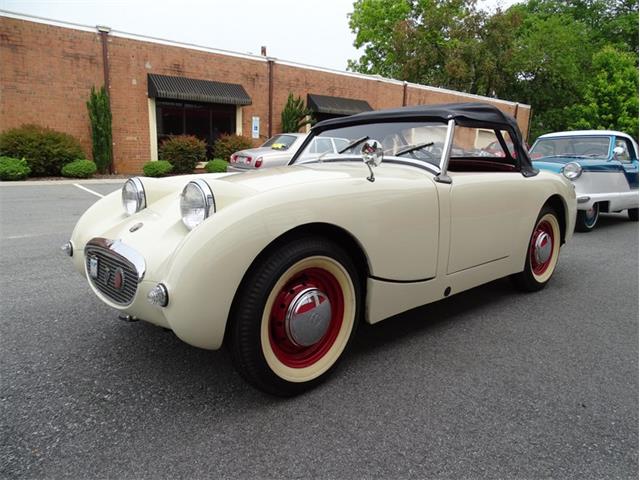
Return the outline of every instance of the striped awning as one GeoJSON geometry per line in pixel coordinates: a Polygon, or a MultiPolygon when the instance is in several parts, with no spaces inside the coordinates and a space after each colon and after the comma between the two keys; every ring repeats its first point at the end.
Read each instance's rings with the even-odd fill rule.
{"type": "Polygon", "coordinates": [[[155,74],[148,74],[148,96],[154,98],[224,104],[239,105],[249,105],[253,102],[242,85],[181,77],[167,76],[155,74]]]}
{"type": "Polygon", "coordinates": [[[315,112],[336,115],[344,115],[346,116],[373,110],[367,101],[361,100],[338,97],[312,94],[308,94],[307,99],[307,103],[308,107],[315,112]]]}

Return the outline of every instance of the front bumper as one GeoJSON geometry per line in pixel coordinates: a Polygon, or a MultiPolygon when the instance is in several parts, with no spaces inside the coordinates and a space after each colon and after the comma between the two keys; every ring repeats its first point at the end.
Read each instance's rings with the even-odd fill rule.
{"type": "Polygon", "coordinates": [[[577,193],[577,210],[589,210],[597,203],[608,203],[608,211],[615,211],[624,210],[630,208],[638,208],[639,203],[638,190],[626,192],[585,194],[577,193]]]}

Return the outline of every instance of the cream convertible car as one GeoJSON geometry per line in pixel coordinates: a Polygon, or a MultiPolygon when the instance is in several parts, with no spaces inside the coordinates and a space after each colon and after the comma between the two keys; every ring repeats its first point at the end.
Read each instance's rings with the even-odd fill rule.
{"type": "Polygon", "coordinates": [[[225,343],[238,370],[253,386],[270,393],[285,396],[297,394],[317,384],[331,371],[346,350],[360,320],[375,323],[400,312],[449,296],[501,277],[510,276],[517,287],[530,292],[543,288],[556,268],[560,246],[570,239],[577,211],[573,186],[561,176],[533,169],[514,120],[493,107],[480,104],[459,104],[370,112],[318,123],[288,166],[247,173],[181,176],[164,179],[132,178],[121,190],[98,201],[82,216],[65,248],[97,297],[122,313],[172,330],[181,340],[198,347],[215,350],[225,343]],[[348,138],[349,144],[338,153],[310,154],[308,147],[315,137],[348,138]],[[482,149],[496,140],[505,150],[491,157],[482,149]]]}

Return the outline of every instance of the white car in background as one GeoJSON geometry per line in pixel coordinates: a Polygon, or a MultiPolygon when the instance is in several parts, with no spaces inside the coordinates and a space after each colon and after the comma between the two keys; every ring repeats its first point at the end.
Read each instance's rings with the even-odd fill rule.
{"type": "Polygon", "coordinates": [[[595,228],[600,212],[618,212],[627,209],[629,218],[633,221],[638,221],[639,198],[638,193],[638,146],[633,138],[622,132],[603,130],[557,132],[543,135],[536,140],[530,151],[534,167],[561,174],[573,182],[576,191],[578,208],[576,227],[577,231],[588,232],[595,228]]]}
{"type": "MultiPolygon", "coordinates": [[[[260,147],[239,151],[231,155],[227,172],[243,172],[263,168],[267,168],[287,165],[307,137],[307,133],[287,133],[276,135],[272,137],[260,147]]],[[[312,141],[310,151],[317,154],[328,153],[337,153],[341,149],[347,146],[349,141],[345,139],[333,138],[319,138],[312,141]]]]}

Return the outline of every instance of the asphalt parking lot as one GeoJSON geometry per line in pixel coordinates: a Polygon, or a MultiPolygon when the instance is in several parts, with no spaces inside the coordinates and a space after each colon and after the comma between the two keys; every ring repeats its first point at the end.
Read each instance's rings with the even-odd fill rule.
{"type": "MultiPolygon", "coordinates": [[[[504,279],[372,326],[363,325],[348,357],[332,378],[315,390],[289,401],[268,397],[246,385],[235,372],[225,351],[209,352],[190,347],[170,333],[144,323],[125,323],[91,294],[90,289],[59,250],[81,214],[98,197],[71,184],[0,185],[0,369],[0,477],[5,478],[275,478],[638,478],[638,224],[627,221],[626,215],[606,215],[595,232],[577,235],[562,251],[558,270],[545,291],[528,295],[516,293],[504,279]]],[[[119,184],[84,184],[101,195],[119,188],[119,184]]]]}

